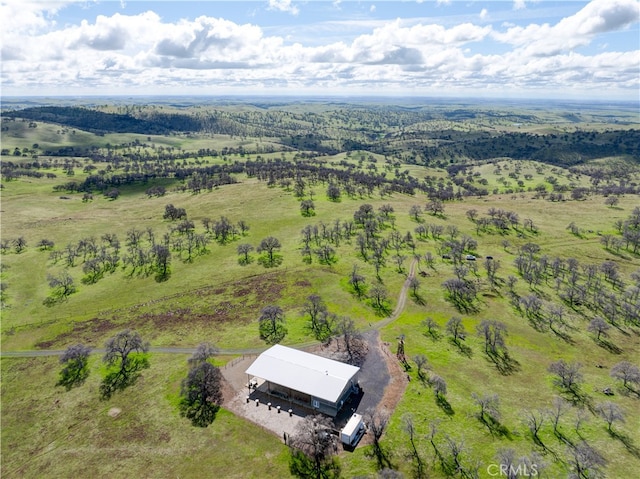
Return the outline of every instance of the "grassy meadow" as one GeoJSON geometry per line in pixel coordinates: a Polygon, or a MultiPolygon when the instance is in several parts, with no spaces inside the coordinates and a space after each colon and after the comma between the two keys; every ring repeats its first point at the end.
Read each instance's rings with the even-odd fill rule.
{"type": "MultiPolygon", "coordinates": [[[[609,376],[611,366],[623,360],[639,363],[640,330],[623,323],[610,329],[606,342],[598,342],[586,328],[595,314],[583,307],[566,308],[565,336],[538,330],[510,302],[506,278],[518,275],[514,262],[522,245],[535,242],[548,257],[574,258],[584,265],[615,261],[626,286],[632,284],[631,274],[640,269],[640,257],[624,249],[617,252],[603,248],[601,235],[617,235],[615,221],[624,221],[640,203],[635,195],[623,195],[615,207],[605,205],[603,196],[592,194],[581,200],[550,201],[535,195],[537,185],[553,191],[548,178],[569,189],[591,185],[587,174],[537,162],[500,159],[468,166],[474,182],[482,180],[490,195],[446,202],[443,217],[422,213],[417,221],[408,214],[413,204],[424,208],[428,198],[422,193],[342,197],[330,202],[321,183],[312,185],[315,216],[302,217],[298,200],[289,186],[272,186],[244,174],[236,176],[237,182],[197,194],[177,190],[180,180],[163,180],[167,195],[149,198],[144,192],[153,184],[122,186],[116,201],[95,192],[91,201],[83,201],[83,194],[52,189],[71,179],[80,181],[88,174],[79,166],[69,178],[60,164],[46,171],[57,177],[22,177],[2,182],[2,240],[24,237],[28,245],[24,251],[7,250],[2,256],[3,303],[1,329],[2,350],[63,349],[78,342],[97,348],[123,328],[135,329],[154,346],[192,347],[206,340],[228,350],[263,348],[256,323],[261,307],[272,303],[284,308],[288,333],[282,344],[296,345],[313,340],[300,311],[307,296],[318,293],[333,313],[353,318],[358,328],[367,329],[384,317],[367,298],[358,298],[346,280],[355,264],[369,288],[377,282],[374,267],[359,256],[355,237],[336,245],[335,263],[303,262],[300,231],[306,226],[348,221],[362,204],[393,206],[396,231],[413,234],[419,260],[419,298],[410,295],[402,315],[379,333],[394,352],[399,337],[404,337],[410,381],[381,441],[392,466],[409,478],[416,474],[404,423],[410,416],[415,426],[418,451],[431,477],[446,477],[428,437],[432,425],[438,431],[432,439],[442,454],[447,451],[447,438],[464,444],[461,462],[485,478],[500,449],[513,448],[518,456],[538,454],[543,477],[566,477],[571,470],[569,445],[585,440],[604,456],[606,477],[631,477],[640,466],[640,397],[609,376]],[[82,260],[69,268],[35,246],[42,238],[53,241],[57,250],[85,238],[116,234],[124,246],[127,230],[152,230],[158,239],[173,225],[162,217],[167,203],[185,209],[198,232],[204,232],[203,218],[245,221],[251,229],[226,245],[211,240],[205,253],[187,261],[173,254],[168,280],[158,282],[153,275],[130,274],[119,267],[93,284],[83,284],[82,260]],[[441,241],[419,238],[414,229],[422,223],[453,227],[477,241],[477,272],[469,274],[480,286],[476,312],[461,313],[446,299],[441,283],[454,276],[451,264],[438,254],[441,241]],[[547,418],[535,442],[525,423],[529,413],[547,411],[556,396],[570,398],[554,386],[547,366],[560,359],[582,363],[581,400],[569,406],[559,423],[558,435],[547,418]],[[512,360],[508,371],[501,371],[489,358],[475,329],[482,319],[503,321],[507,328],[506,345],[512,360]],[[515,212],[520,218],[519,230],[479,232],[466,213],[473,208],[484,217],[491,208],[515,212]],[[249,264],[241,264],[236,245],[247,242],[255,247],[268,235],[281,241],[280,264],[265,268],[254,249],[249,264]],[[471,393],[499,395],[501,418],[494,429],[479,420],[471,393]],[[43,304],[50,293],[47,277],[65,270],[72,276],[78,291],[54,305],[43,304]],[[430,374],[440,375],[447,382],[446,400],[438,402],[428,382],[419,378],[413,358],[420,354],[427,356],[430,374]],[[613,424],[612,433],[594,411],[598,403],[611,400],[623,410],[627,422],[613,424]],[[468,334],[462,348],[451,342],[444,328],[451,316],[461,316],[468,334]],[[483,257],[490,256],[500,263],[498,288],[489,288],[483,257]],[[441,328],[434,338],[421,323],[431,317],[441,328]],[[582,413],[589,419],[576,430],[575,421],[582,413]],[[535,232],[522,227],[524,219],[534,222],[535,232]],[[431,267],[425,263],[426,252],[437,258],[431,267]],[[581,230],[578,236],[566,228],[572,222],[581,230]],[[601,393],[607,386],[615,391],[612,397],[601,393]]],[[[61,477],[288,477],[288,451],[279,438],[222,408],[212,426],[194,429],[178,412],[180,382],[187,372],[186,356],[155,353],[136,384],[106,400],[100,400],[98,390],[103,367],[97,354],[91,357],[88,382],[70,391],[55,386],[60,368],[56,357],[2,358],[2,478],[61,477]],[[108,414],[114,407],[122,410],[115,418],[108,414]]],[[[264,139],[194,136],[96,135],[41,123],[31,130],[16,122],[2,137],[2,147],[10,150],[55,145],[111,145],[137,141],[189,150],[255,145],[264,139]]],[[[393,177],[407,171],[415,178],[435,177],[447,181],[446,169],[426,168],[364,151],[319,158],[331,166],[369,164],[393,177]]],[[[369,445],[339,455],[343,477],[376,477],[376,464],[369,445]]],[[[400,271],[389,257],[379,276],[388,293],[387,310],[393,311],[414,254],[407,248],[400,271]]],[[[535,291],[545,302],[562,303],[552,280],[532,288],[520,277],[513,290],[521,297],[535,291]]],[[[276,152],[262,157],[293,158],[293,152],[276,152]]],[[[256,157],[229,155],[231,162],[256,157]]],[[[2,157],[3,161],[30,161],[25,158],[2,157]]],[[[622,292],[603,282],[608,292],[622,292]]],[[[223,163],[220,157],[203,160],[223,163]]],[[[628,161],[613,157],[609,163],[628,161]]]]}

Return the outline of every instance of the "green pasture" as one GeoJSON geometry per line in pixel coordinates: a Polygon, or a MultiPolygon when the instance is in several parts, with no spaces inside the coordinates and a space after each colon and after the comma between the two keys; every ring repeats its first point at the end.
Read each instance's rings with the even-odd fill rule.
{"type": "Polygon", "coordinates": [[[91,373],[85,384],[70,391],[55,386],[59,369],[58,358],[2,359],[2,474],[3,478],[50,477],[195,477],[205,475],[234,478],[284,477],[288,475],[288,455],[285,445],[271,434],[223,409],[219,411],[213,425],[207,428],[193,428],[186,419],[180,417],[177,405],[181,381],[187,371],[187,356],[152,354],[150,358],[151,367],[145,370],[134,386],[107,400],[99,400],[100,369],[99,356],[91,356],[91,373]],[[108,414],[114,407],[120,410],[115,418],[108,414]]]}
{"type": "MultiPolygon", "coordinates": [[[[615,436],[608,433],[604,421],[589,411],[589,419],[576,434],[574,423],[578,408],[573,405],[560,422],[560,431],[573,443],[584,437],[607,459],[607,477],[631,477],[640,465],[639,399],[609,377],[610,368],[622,359],[638,364],[639,332],[628,325],[611,331],[607,340],[617,348],[612,352],[599,345],[585,328],[594,314],[584,309],[568,310],[568,342],[550,332],[538,332],[509,303],[506,285],[492,291],[487,281],[482,259],[489,254],[502,265],[497,277],[518,276],[514,264],[519,247],[530,241],[539,244],[544,255],[578,259],[582,265],[615,261],[626,284],[630,284],[630,274],[640,268],[640,258],[626,251],[609,252],[600,243],[601,234],[616,234],[615,221],[626,219],[638,204],[637,196],[623,196],[615,207],[605,206],[603,196],[593,195],[584,200],[552,202],[534,196],[533,188],[542,183],[551,192],[550,175],[566,186],[589,186],[589,177],[559,167],[504,159],[468,167],[475,182],[484,177],[490,192],[498,187],[500,194],[445,203],[444,218],[423,213],[417,222],[408,215],[412,205],[426,206],[425,194],[360,197],[328,201],[324,184],[311,185],[316,216],[303,217],[292,191],[239,175],[237,183],[199,194],[178,191],[178,180],[162,180],[168,192],[163,198],[148,198],[144,191],[153,184],[122,187],[115,202],[95,193],[92,201],[82,202],[82,194],[52,191],[54,186],[84,177],[80,167],[68,178],[62,169],[52,169],[57,178],[20,178],[2,183],[2,239],[26,238],[26,251],[3,253],[1,278],[4,285],[1,330],[2,350],[61,349],[80,341],[97,348],[120,329],[134,328],[154,346],[192,347],[205,340],[225,349],[267,347],[258,337],[257,317],[265,304],[276,304],[284,308],[288,332],[284,344],[301,344],[312,339],[300,310],[309,294],[320,294],[331,312],[352,317],[359,328],[366,329],[386,316],[352,293],[346,278],[356,264],[368,287],[376,283],[374,267],[358,256],[355,238],[338,245],[334,264],[304,263],[299,232],[307,225],[349,220],[362,203],[393,206],[397,231],[412,233],[421,258],[428,252],[437,258],[432,268],[420,260],[418,298],[410,294],[401,317],[380,331],[393,352],[400,336],[404,337],[411,379],[382,439],[391,461],[406,477],[413,477],[408,438],[402,427],[403,415],[411,413],[416,427],[418,449],[432,477],[443,477],[426,436],[431,421],[439,421],[435,443],[444,451],[445,434],[467,445],[463,463],[478,461],[480,477],[488,477],[487,468],[500,448],[513,448],[521,455],[539,452],[548,464],[543,477],[566,477],[567,465],[553,459],[567,457],[567,446],[555,436],[548,421],[539,434],[545,448],[535,444],[523,421],[527,411],[548,408],[559,391],[553,385],[548,365],[555,360],[580,361],[585,379],[582,389],[587,410],[606,399],[617,403],[626,414],[627,422],[614,424],[615,436]],[[168,203],[184,209],[201,233],[203,218],[245,221],[250,227],[247,235],[224,245],[211,242],[206,253],[187,263],[173,254],[169,280],[159,282],[152,276],[127,275],[120,269],[92,284],[83,284],[81,260],[69,270],[79,290],[53,307],[42,304],[50,292],[46,276],[64,271],[63,263],[54,264],[35,244],[49,238],[59,249],[85,238],[117,233],[124,253],[127,230],[152,228],[159,239],[172,224],[161,217],[168,203]],[[421,223],[454,227],[478,241],[477,278],[480,290],[477,313],[461,314],[445,299],[441,284],[453,276],[451,265],[437,255],[438,241],[418,239],[414,229],[421,223]],[[483,319],[502,321],[508,327],[507,346],[514,363],[508,374],[501,373],[487,356],[474,328],[483,319]],[[521,220],[518,231],[478,233],[465,213],[473,208],[483,217],[492,208],[516,212],[521,220]],[[240,264],[236,248],[240,242],[258,246],[266,236],[275,236],[282,244],[278,266],[265,268],[254,250],[247,265],[240,264]],[[477,419],[471,393],[500,395],[501,433],[492,432],[477,419]],[[424,353],[432,371],[447,380],[449,412],[436,403],[432,388],[418,378],[412,357],[424,353]],[[443,327],[454,314],[462,317],[468,333],[464,352],[449,341],[443,327]],[[439,339],[428,336],[421,322],[429,316],[441,326],[439,339]],[[523,229],[525,218],[534,222],[536,232],[523,229]],[[566,228],[573,222],[581,233],[575,236],[566,228]],[[522,179],[522,191],[506,193],[522,179]],[[611,386],[616,394],[608,398],[601,391],[611,386]]],[[[2,477],[201,477],[287,477],[288,454],[280,439],[223,409],[208,429],[194,428],[177,413],[180,380],[186,375],[186,356],[153,354],[150,366],[135,385],[105,401],[99,400],[100,358],[93,355],[88,383],[67,392],[55,385],[60,367],[56,358],[2,358],[2,477]],[[112,407],[122,409],[115,419],[107,414],[112,407]]],[[[2,137],[4,149],[74,145],[81,146],[149,142],[145,135],[97,135],[39,123],[36,129],[16,121],[2,137]]],[[[152,137],[151,143],[189,150],[270,143],[266,139],[193,136],[152,137]]],[[[374,477],[376,472],[369,445],[339,455],[344,477],[374,477]]],[[[393,311],[413,257],[409,249],[401,272],[389,257],[380,277],[388,292],[387,311],[393,311]]],[[[443,170],[430,170],[404,163],[397,168],[416,177],[447,177],[443,170]]],[[[369,164],[367,151],[322,158],[333,165],[345,160],[355,165],[364,154],[363,169],[369,164]]],[[[561,303],[553,284],[541,284],[536,292],[547,301],[561,303]]],[[[532,292],[521,278],[515,288],[520,296],[532,292]]],[[[385,158],[375,154],[377,171],[386,171],[385,158]]],[[[460,128],[478,128],[477,124],[455,123],[460,128]]],[[[282,152],[262,156],[280,158],[282,152]]]]}

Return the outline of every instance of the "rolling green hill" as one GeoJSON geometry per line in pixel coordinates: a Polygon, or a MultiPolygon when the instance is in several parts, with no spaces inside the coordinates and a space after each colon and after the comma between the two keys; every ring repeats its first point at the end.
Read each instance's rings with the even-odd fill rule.
{"type": "MultiPolygon", "coordinates": [[[[598,121],[596,112],[555,109],[381,105],[296,103],[170,107],[167,114],[195,119],[213,115],[227,130],[137,132],[117,119],[124,115],[141,122],[157,117],[160,106],[111,106],[85,110],[101,121],[115,121],[109,129],[51,124],[16,111],[2,119],[2,324],[2,352],[63,349],[78,342],[98,349],[119,330],[133,328],[155,347],[193,347],[206,340],[227,351],[214,360],[219,366],[236,356],[228,352],[264,348],[256,321],[265,304],[283,308],[288,332],[282,344],[297,345],[315,341],[302,307],[310,294],[320,295],[334,315],[351,318],[363,332],[394,310],[413,262],[417,278],[400,315],[379,332],[394,353],[402,337],[406,363],[395,379],[406,387],[381,440],[383,462],[369,443],[338,455],[342,477],[377,477],[382,463],[406,477],[493,477],[491,467],[512,454],[535,465],[541,477],[565,477],[582,466],[610,477],[630,477],[640,464],[639,385],[611,377],[612,367],[625,360],[638,367],[640,344],[640,228],[638,125],[613,125],[627,113],[616,111],[598,121]],[[576,388],[558,387],[551,366],[561,360],[578,370],[576,388]],[[281,243],[272,262],[258,247],[267,236],[281,243]],[[610,402],[625,419],[608,426],[600,411],[610,402]],[[465,338],[452,338],[450,319],[460,318],[465,338]],[[355,267],[365,282],[360,295],[349,281],[355,267]],[[498,328],[500,335],[493,350],[483,327],[498,328]],[[478,414],[483,397],[496,407],[492,414],[478,414]],[[170,258],[164,273],[157,246],[165,246],[170,258]],[[436,394],[437,377],[446,382],[446,393],[436,394]],[[66,277],[74,286],[68,292],[59,286],[66,277]],[[381,287],[385,292],[380,303],[373,294],[381,287]],[[512,124],[526,121],[525,132],[512,124]],[[246,259],[239,246],[249,245],[246,259]]],[[[101,401],[98,388],[106,367],[92,354],[88,382],[67,392],[56,384],[61,366],[55,357],[2,357],[2,477],[76,476],[287,477],[290,453],[279,438],[223,408],[209,428],[195,428],[178,413],[180,383],[187,373],[187,356],[153,353],[138,383],[101,401]]]]}

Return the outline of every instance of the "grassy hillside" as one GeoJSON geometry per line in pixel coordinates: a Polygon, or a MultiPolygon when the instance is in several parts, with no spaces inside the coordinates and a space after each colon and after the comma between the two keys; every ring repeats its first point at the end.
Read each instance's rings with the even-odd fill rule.
{"type": "MultiPolygon", "coordinates": [[[[262,138],[212,135],[155,137],[59,132],[54,124],[19,130],[19,122],[2,132],[3,149],[34,148],[42,165],[34,166],[31,156],[2,156],[23,166],[21,174],[2,181],[2,350],[62,349],[79,341],[96,348],[123,328],[135,329],[154,346],[192,347],[207,340],[224,349],[262,348],[256,320],[263,305],[276,304],[284,308],[288,334],[282,343],[295,345],[313,340],[301,309],[308,295],[319,294],[333,313],[352,317],[359,329],[367,329],[394,308],[412,261],[416,261],[419,283],[399,318],[380,331],[392,351],[403,336],[410,382],[381,442],[390,464],[407,477],[415,476],[417,465],[406,430],[408,420],[414,425],[418,456],[430,477],[460,476],[451,469],[451,445],[464,445],[459,461],[467,473],[486,477],[500,450],[511,448],[537,462],[545,477],[565,477],[571,469],[572,448],[586,440],[604,458],[607,477],[629,477],[640,465],[640,434],[636,422],[640,396],[610,376],[611,367],[624,359],[637,365],[640,346],[637,293],[640,257],[621,232],[638,206],[638,194],[628,192],[639,179],[635,159],[611,155],[573,169],[502,157],[465,164],[463,169],[427,168],[413,161],[409,149],[394,157],[359,150],[324,156],[307,151],[238,152],[237,147],[265,148],[262,138]],[[194,193],[188,186],[193,176],[183,179],[170,175],[119,185],[115,201],[101,192],[53,190],[69,180],[81,182],[91,174],[113,175],[165,164],[199,167],[254,161],[258,158],[333,168],[330,180],[305,176],[304,195],[296,197],[296,182],[283,169],[271,179],[245,171],[232,175],[237,182],[194,193]],[[361,256],[358,236],[365,230],[356,224],[353,233],[330,243],[321,232],[354,220],[354,213],[367,203],[378,213],[383,205],[393,208],[392,219],[380,220],[375,241],[390,240],[377,280],[371,251],[361,256]],[[468,183],[488,190],[483,196],[463,194],[443,202],[443,214],[428,214],[428,193],[417,188],[412,195],[376,188],[370,193],[353,179],[366,172],[384,175],[385,181],[406,181],[469,192],[468,183]],[[170,271],[166,278],[126,264],[127,236],[139,230],[144,248],[168,234],[172,244],[170,271]],[[112,252],[103,236],[116,234],[121,243],[119,266],[90,281],[85,267],[93,253],[80,253],[71,266],[66,262],[65,249],[92,242],[112,252]],[[185,210],[195,233],[209,239],[206,249],[187,257],[186,236],[172,231],[180,222],[162,218],[168,203],[185,210]],[[576,394],[555,387],[549,365],[560,360],[581,364],[583,379],[576,394]],[[499,321],[506,329],[506,356],[486,354],[484,339],[475,332],[482,320],[499,321]],[[478,289],[469,309],[461,310],[447,297],[442,284],[458,274],[478,289]],[[255,248],[246,264],[235,248],[245,242],[256,248],[267,235],[281,240],[277,263],[267,266],[255,248]],[[48,158],[41,155],[42,145],[81,146],[102,150],[105,158],[48,158]],[[355,265],[366,280],[366,292],[379,283],[389,292],[382,311],[367,294],[359,298],[347,280],[355,265]],[[223,243],[206,231],[206,218],[214,222],[224,216],[234,224],[244,220],[250,229],[223,243]],[[540,248],[530,257],[548,264],[545,276],[530,284],[516,266],[532,243],[540,248]],[[500,417],[494,422],[479,419],[473,395],[498,395],[500,417]],[[448,255],[451,240],[466,237],[478,243],[469,250],[478,259],[462,261],[457,270],[448,255]],[[53,302],[49,278],[67,272],[78,290],[53,302]],[[609,428],[596,411],[605,400],[617,404],[627,419],[609,428]],[[576,259],[578,284],[588,290],[582,301],[567,301],[571,261],[576,259]],[[465,340],[453,343],[445,325],[454,316],[460,316],[466,331],[465,340]],[[569,401],[555,431],[548,413],[557,396],[569,401]],[[316,226],[319,234],[309,256],[303,250],[302,229],[316,226]],[[610,328],[601,339],[587,329],[595,316],[604,316],[610,328]],[[182,158],[140,160],[158,149],[174,147],[182,158]],[[524,300],[535,294],[543,306],[537,317],[526,310],[524,300]],[[322,265],[314,250],[323,245],[334,249],[334,259],[322,265]],[[447,393],[438,399],[430,380],[436,374],[446,381],[447,393]],[[490,221],[499,210],[518,220],[501,228],[490,221]],[[545,419],[536,438],[526,424],[531,415],[545,419]],[[486,255],[499,265],[493,285],[484,266],[486,255]],[[202,148],[234,150],[223,157],[197,155],[202,148]],[[331,181],[340,184],[341,196],[332,202],[326,192],[331,181]],[[301,215],[300,200],[313,199],[313,216],[301,215]],[[424,354],[430,367],[419,377],[415,357],[424,354]],[[111,151],[124,156],[117,161],[106,160],[108,145],[126,145],[111,151]],[[548,325],[552,307],[562,310],[562,321],[548,325]],[[614,263],[619,278],[607,278],[603,264],[614,263]],[[145,193],[152,185],[167,188],[163,197],[145,193]],[[438,329],[431,335],[423,321],[431,317],[438,329]],[[393,234],[413,239],[393,247],[393,234]],[[605,315],[607,301],[615,301],[614,316],[605,315]],[[55,243],[51,249],[36,246],[43,238],[55,243]],[[551,265],[556,258],[563,265],[554,276],[551,265]],[[19,237],[27,243],[22,251],[15,245],[19,237]],[[336,172],[352,172],[344,182],[336,172]],[[589,273],[597,283],[586,286],[589,273]],[[576,429],[577,417],[588,419],[576,429]]],[[[60,367],[56,358],[2,358],[2,477],[76,476],[147,477],[215,475],[221,477],[285,477],[288,473],[288,453],[280,439],[223,409],[208,429],[193,428],[177,411],[180,383],[186,372],[186,356],[155,354],[137,384],[105,401],[99,399],[98,387],[103,369],[98,356],[92,356],[88,383],[68,392],[55,385],[60,367]],[[108,414],[113,407],[122,410],[115,418],[108,414]]],[[[343,477],[375,477],[377,468],[370,445],[339,455],[343,477]]],[[[344,120],[333,112],[329,118],[336,129],[344,120]]]]}

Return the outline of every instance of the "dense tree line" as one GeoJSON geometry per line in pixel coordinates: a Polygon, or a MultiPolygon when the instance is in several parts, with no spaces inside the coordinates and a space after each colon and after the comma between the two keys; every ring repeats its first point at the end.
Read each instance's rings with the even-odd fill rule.
{"type": "Polygon", "coordinates": [[[134,117],[130,114],[107,113],[84,107],[69,107],[43,106],[2,113],[8,117],[21,118],[59,124],[94,132],[111,133],[167,134],[176,131],[199,131],[206,127],[202,121],[190,115],[174,114],[162,114],[155,112],[148,115],[143,119],[134,117]]]}

